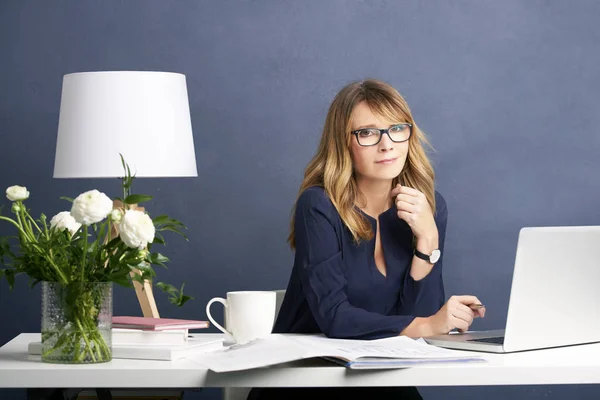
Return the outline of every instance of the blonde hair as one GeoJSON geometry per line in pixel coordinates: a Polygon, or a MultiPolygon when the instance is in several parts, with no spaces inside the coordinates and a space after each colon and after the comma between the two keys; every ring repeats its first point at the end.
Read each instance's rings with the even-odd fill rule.
{"type": "MultiPolygon", "coordinates": [[[[407,103],[397,90],[385,82],[373,79],[348,84],[336,95],[328,111],[318,150],[305,169],[304,178],[299,190],[298,197],[309,187],[317,186],[323,188],[356,241],[373,239],[373,234],[371,225],[367,218],[354,207],[360,195],[354,176],[350,150],[353,137],[351,133],[351,115],[355,106],[364,100],[373,112],[393,121],[412,123],[412,129],[406,162],[399,176],[393,179],[391,188],[398,184],[414,188],[424,193],[433,212],[435,213],[434,171],[424,149],[424,145],[431,147],[425,135],[415,123],[407,103]]],[[[296,205],[293,205],[290,234],[288,238],[291,248],[296,249],[294,218],[296,205]]]]}

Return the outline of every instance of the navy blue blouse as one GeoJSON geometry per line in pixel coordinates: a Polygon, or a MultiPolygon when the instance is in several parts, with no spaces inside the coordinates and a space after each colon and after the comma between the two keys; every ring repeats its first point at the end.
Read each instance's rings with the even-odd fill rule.
{"type": "MultiPolygon", "coordinates": [[[[331,338],[375,339],[399,335],[416,317],[425,317],[435,314],[445,302],[442,274],[442,265],[447,217],[446,201],[435,191],[437,209],[435,219],[439,235],[439,247],[443,255],[425,278],[415,281],[410,275],[413,253],[412,231],[406,222],[397,217],[395,205],[379,216],[381,241],[386,265],[386,277],[378,270],[374,260],[375,237],[369,241],[361,241],[358,246],[322,187],[311,187],[304,191],[298,199],[295,215],[295,227],[296,249],[293,268],[285,296],[273,332],[278,333],[322,333],[331,338]]],[[[361,211],[371,223],[373,232],[377,233],[377,220],[361,211]]]]}

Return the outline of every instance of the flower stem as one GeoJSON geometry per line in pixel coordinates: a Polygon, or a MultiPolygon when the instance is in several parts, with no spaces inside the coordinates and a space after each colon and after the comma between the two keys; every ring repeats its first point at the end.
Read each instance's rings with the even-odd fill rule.
{"type": "Polygon", "coordinates": [[[35,226],[38,231],[39,232],[41,233],[42,231],[33,218],[29,215],[30,214],[25,212],[24,215],[25,216],[28,218],[31,223],[35,226]]]}
{"type": "Polygon", "coordinates": [[[13,220],[13,219],[1,216],[0,215],[0,220],[4,220],[16,226],[19,231],[22,235],[26,235],[26,233],[22,228],[20,224],[13,220]]]}
{"type": "Polygon", "coordinates": [[[93,349],[87,337],[81,324],[79,320],[77,318],[76,322],[81,332],[83,338],[88,348],[89,354],[90,354],[93,361],[94,362],[96,362],[96,358],[94,354],[93,349]]]}
{"type": "Polygon", "coordinates": [[[62,271],[55,263],[51,258],[47,257],[48,262],[53,266],[57,273],[60,277],[61,278],[63,283],[68,283],[68,279],[67,278],[62,271]]]}
{"type": "Polygon", "coordinates": [[[31,240],[27,231],[26,226],[23,222],[21,217],[19,213],[16,214],[20,233],[21,234],[24,236],[21,239],[22,241],[27,242],[31,242],[31,240]]]}
{"type": "Polygon", "coordinates": [[[84,246],[82,259],[81,272],[81,282],[85,282],[85,269],[87,256],[88,244],[88,225],[84,225],[84,246]]]}
{"type": "MultiPolygon", "coordinates": [[[[29,220],[32,220],[31,216],[27,213],[25,205],[21,202],[18,202],[20,207],[20,210],[18,215],[18,217],[20,213],[20,217],[19,219],[21,224],[23,225],[24,229],[28,234],[32,242],[37,242],[36,238],[31,227],[31,224],[29,220]]],[[[38,229],[39,231],[39,226],[38,229]]]]}
{"type": "Polygon", "coordinates": [[[50,237],[48,228],[45,217],[43,220],[44,233],[46,237],[46,239],[50,239],[50,237]]]}

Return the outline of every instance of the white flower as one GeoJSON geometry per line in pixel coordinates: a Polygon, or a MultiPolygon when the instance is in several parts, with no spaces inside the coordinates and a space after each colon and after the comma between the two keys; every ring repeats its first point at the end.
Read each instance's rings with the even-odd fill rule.
{"type": "Polygon", "coordinates": [[[64,211],[59,213],[52,218],[50,222],[50,227],[53,229],[57,229],[61,231],[68,229],[72,236],[78,231],[81,226],[81,224],[76,221],[68,211],[64,211]]]}
{"type": "Polygon", "coordinates": [[[71,214],[77,222],[86,225],[88,225],[102,221],[113,209],[113,203],[111,199],[103,193],[95,189],[81,194],[72,203],[71,214]]]}
{"type": "Polygon", "coordinates": [[[120,236],[123,242],[129,247],[142,249],[154,240],[155,228],[152,220],[148,215],[141,211],[135,210],[127,210],[124,215],[119,227],[120,236]]]}
{"type": "Polygon", "coordinates": [[[111,220],[115,223],[120,223],[123,217],[123,215],[122,211],[118,209],[114,209],[111,213],[111,220]]]}
{"type": "Polygon", "coordinates": [[[29,196],[29,191],[27,191],[26,187],[14,185],[6,189],[6,195],[9,200],[12,201],[26,200],[29,196]]]}

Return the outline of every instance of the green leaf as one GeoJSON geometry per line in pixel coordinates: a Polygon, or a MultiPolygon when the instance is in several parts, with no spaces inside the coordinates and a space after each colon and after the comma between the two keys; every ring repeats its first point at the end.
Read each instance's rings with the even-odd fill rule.
{"type": "Polygon", "coordinates": [[[8,240],[4,237],[0,237],[0,264],[4,265],[5,264],[4,257],[5,254],[8,254],[8,248],[9,250],[8,244],[8,240]]]}
{"type": "Polygon", "coordinates": [[[161,215],[154,218],[153,222],[155,226],[169,226],[187,229],[187,227],[181,222],[175,219],[171,218],[166,215],[161,215]]]}
{"type": "Polygon", "coordinates": [[[129,266],[132,271],[136,271],[137,270],[142,272],[142,274],[145,274],[152,277],[157,275],[156,274],[154,270],[148,262],[143,261],[135,265],[129,265],[129,266]]]}
{"type": "Polygon", "coordinates": [[[178,293],[178,289],[175,287],[173,285],[161,282],[158,282],[156,285],[162,290],[167,293],[170,294],[176,294],[178,293]]]}
{"type": "Polygon", "coordinates": [[[188,301],[194,299],[193,297],[189,296],[183,294],[183,290],[185,285],[185,283],[182,284],[181,289],[176,289],[173,285],[164,283],[159,281],[156,285],[162,290],[170,295],[169,301],[174,304],[180,307],[184,305],[188,301]]]}
{"type": "Polygon", "coordinates": [[[15,271],[11,269],[7,269],[3,271],[5,275],[9,285],[9,288],[12,290],[14,286],[15,278],[15,271]]]}
{"type": "Polygon", "coordinates": [[[121,276],[109,277],[109,280],[121,286],[129,288],[132,288],[133,286],[127,274],[126,276],[121,276]]]}
{"type": "Polygon", "coordinates": [[[132,194],[127,197],[124,201],[125,203],[130,204],[138,204],[144,202],[150,201],[153,197],[148,195],[134,194],[132,194]]]}
{"type": "Polygon", "coordinates": [[[157,233],[156,232],[155,237],[152,243],[155,244],[159,244],[166,245],[166,243],[163,236],[157,233]]]}
{"type": "Polygon", "coordinates": [[[152,280],[152,276],[149,274],[145,272],[144,271],[141,275],[139,274],[135,274],[132,276],[132,280],[135,281],[139,282],[140,284],[144,284],[146,280],[150,281],[151,282],[152,280]]]}
{"type": "Polygon", "coordinates": [[[162,231],[171,231],[176,233],[180,235],[187,241],[189,241],[187,237],[184,233],[177,229],[170,226],[166,226],[159,229],[157,230],[162,231]]]}
{"type": "Polygon", "coordinates": [[[178,228],[187,229],[187,228],[184,224],[179,221],[175,219],[171,219],[164,225],[178,228]]]}
{"type": "Polygon", "coordinates": [[[73,203],[74,199],[69,197],[64,196],[60,196],[62,197],[59,197],[59,199],[65,200],[70,202],[73,203]]]}
{"type": "Polygon", "coordinates": [[[166,215],[160,215],[153,218],[153,223],[156,225],[158,225],[166,223],[169,219],[170,218],[166,215]]]}
{"type": "Polygon", "coordinates": [[[167,257],[159,253],[151,253],[150,255],[150,259],[152,264],[157,264],[161,265],[165,263],[170,261],[171,260],[167,257]]]}
{"type": "Polygon", "coordinates": [[[130,183],[131,184],[133,180],[132,177],[130,168],[128,164],[126,162],[126,167],[127,177],[130,183]]]}
{"type": "Polygon", "coordinates": [[[186,295],[182,295],[175,301],[174,302],[172,297],[171,301],[172,303],[180,307],[184,305],[187,301],[195,299],[193,297],[186,295]]]}
{"type": "Polygon", "coordinates": [[[121,242],[121,238],[117,236],[117,237],[109,241],[109,242],[106,246],[107,249],[118,246],[121,242]]]}
{"type": "Polygon", "coordinates": [[[131,277],[132,280],[141,284],[145,283],[144,282],[141,275],[135,274],[131,277]]]}
{"type": "Polygon", "coordinates": [[[121,159],[122,165],[124,170],[126,171],[126,164],[123,156],[120,152],[119,154],[121,159]]]}

